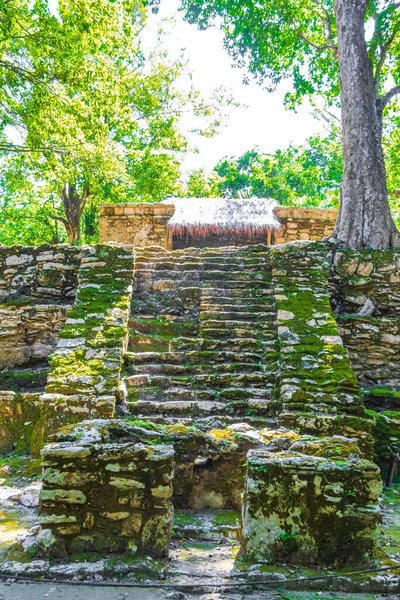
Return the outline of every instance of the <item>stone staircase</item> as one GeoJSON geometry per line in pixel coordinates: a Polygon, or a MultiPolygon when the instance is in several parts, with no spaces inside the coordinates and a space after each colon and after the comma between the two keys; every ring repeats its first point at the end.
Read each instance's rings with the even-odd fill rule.
{"type": "Polygon", "coordinates": [[[278,404],[274,397],[277,351],[274,302],[271,286],[271,273],[266,246],[259,246],[250,248],[191,249],[169,253],[149,248],[138,254],[136,265],[130,343],[125,359],[124,379],[128,394],[127,410],[138,419],[149,419],[156,422],[194,424],[199,427],[222,427],[240,420],[259,427],[275,426],[278,404]]]}

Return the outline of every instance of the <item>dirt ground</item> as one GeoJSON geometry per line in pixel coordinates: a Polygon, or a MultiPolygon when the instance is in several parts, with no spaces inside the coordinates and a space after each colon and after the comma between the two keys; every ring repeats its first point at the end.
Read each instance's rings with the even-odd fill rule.
{"type": "Polygon", "coordinates": [[[142,588],[136,589],[89,587],[80,585],[74,586],[46,584],[14,584],[8,585],[0,584],[0,600],[127,600],[233,600],[337,600],[341,599],[354,600],[398,600],[398,596],[366,595],[312,592],[256,592],[252,594],[233,593],[231,592],[202,594],[195,596],[163,589],[150,589],[142,588]]]}

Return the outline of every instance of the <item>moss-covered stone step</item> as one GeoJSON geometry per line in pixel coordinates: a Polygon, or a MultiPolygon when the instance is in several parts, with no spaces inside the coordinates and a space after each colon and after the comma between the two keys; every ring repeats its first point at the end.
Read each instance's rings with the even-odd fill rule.
{"type": "Polygon", "coordinates": [[[278,404],[271,401],[269,406],[266,402],[261,406],[260,402],[238,407],[215,401],[171,401],[158,403],[154,401],[146,401],[144,400],[128,406],[129,411],[131,415],[144,416],[148,418],[155,414],[161,414],[167,416],[184,416],[189,415],[193,418],[197,416],[214,415],[223,415],[227,414],[232,416],[237,415],[238,417],[249,416],[273,417],[277,415],[278,404]]]}
{"type": "Polygon", "coordinates": [[[186,336],[197,335],[198,331],[198,323],[183,317],[179,317],[174,315],[143,315],[130,317],[129,324],[130,329],[138,333],[146,333],[155,335],[170,336],[186,336]]]}
{"type": "Polygon", "coordinates": [[[238,310],[225,310],[227,306],[219,307],[219,310],[213,310],[208,308],[202,307],[201,312],[201,322],[217,320],[217,322],[236,321],[250,321],[254,323],[260,323],[264,324],[268,322],[273,322],[275,317],[274,311],[266,311],[261,309],[264,307],[256,307],[259,309],[255,313],[247,307],[234,307],[238,310]]]}
{"type": "Polygon", "coordinates": [[[210,290],[214,289],[221,290],[234,290],[238,292],[244,290],[249,294],[249,287],[251,283],[251,293],[258,291],[256,290],[263,291],[264,289],[268,289],[269,283],[270,282],[261,280],[248,281],[241,279],[224,279],[216,281],[210,280],[203,283],[203,289],[210,290]]]}
{"type": "Polygon", "coordinates": [[[235,339],[242,338],[246,339],[248,341],[251,339],[258,341],[258,336],[262,336],[263,341],[276,339],[276,335],[269,326],[259,328],[258,332],[251,328],[250,324],[246,323],[242,323],[236,326],[228,326],[224,328],[222,324],[216,323],[214,327],[207,326],[201,326],[200,331],[200,335],[204,338],[208,338],[214,340],[219,340],[225,338],[235,339]]]}
{"type": "Polygon", "coordinates": [[[173,415],[164,413],[148,415],[141,415],[134,412],[134,405],[128,405],[128,413],[140,420],[149,421],[157,425],[161,425],[181,427],[181,426],[194,427],[202,431],[208,431],[213,428],[217,427],[223,429],[227,427],[236,425],[238,422],[247,424],[257,429],[268,429],[272,430],[278,428],[278,420],[276,416],[268,417],[250,414],[240,415],[235,414],[230,415],[225,412],[220,414],[204,416],[197,416],[177,414],[173,415]]]}
{"type": "Polygon", "coordinates": [[[234,352],[249,351],[262,351],[265,355],[268,353],[274,352],[278,350],[277,341],[276,337],[271,335],[268,339],[265,339],[265,334],[262,339],[251,338],[247,337],[235,337],[215,339],[213,338],[200,340],[200,346],[202,350],[225,350],[234,352]]]}
{"type": "Polygon", "coordinates": [[[203,297],[200,305],[200,309],[203,314],[209,313],[214,314],[217,319],[220,314],[249,314],[254,316],[255,312],[258,318],[259,314],[261,314],[266,318],[275,320],[276,316],[275,312],[270,304],[266,302],[254,303],[251,301],[247,303],[243,303],[240,299],[232,299],[232,303],[229,303],[229,298],[222,298],[221,301],[217,298],[206,302],[203,297]]]}
{"type": "Polygon", "coordinates": [[[228,281],[242,283],[240,282],[257,283],[265,283],[269,284],[271,280],[270,272],[260,267],[256,269],[251,269],[241,266],[241,269],[229,270],[225,269],[211,270],[204,270],[201,274],[201,278],[206,287],[211,283],[225,284],[228,281]]]}
{"type": "Polygon", "coordinates": [[[147,374],[152,377],[154,375],[188,376],[195,375],[203,375],[210,374],[210,371],[219,374],[240,372],[241,373],[266,372],[266,366],[258,363],[227,362],[227,363],[217,364],[213,365],[211,370],[209,364],[199,363],[185,364],[181,365],[175,364],[150,364],[132,365],[129,370],[131,375],[138,375],[147,374]]]}
{"type": "MultiPolygon", "coordinates": [[[[174,376],[160,375],[148,376],[148,383],[164,389],[171,386],[181,386],[187,388],[199,387],[209,385],[218,388],[230,386],[234,388],[244,386],[267,386],[271,381],[271,377],[269,373],[263,372],[251,372],[245,373],[239,372],[237,373],[213,373],[197,374],[185,376],[174,376]]],[[[128,387],[136,387],[144,385],[144,375],[136,375],[126,378],[125,381],[128,387]]]]}
{"type": "Polygon", "coordinates": [[[136,280],[144,280],[154,282],[161,280],[170,281],[176,281],[188,283],[195,284],[199,281],[200,277],[198,271],[181,271],[169,270],[165,271],[158,269],[153,270],[151,269],[140,269],[135,271],[135,276],[136,280]]]}
{"type": "Polygon", "coordinates": [[[236,273],[246,271],[255,273],[262,271],[267,272],[268,268],[265,260],[249,259],[227,259],[223,261],[219,260],[201,260],[189,259],[185,260],[174,258],[174,260],[167,260],[152,261],[147,262],[142,260],[136,262],[136,273],[151,271],[149,272],[172,272],[170,273],[195,272],[206,273],[215,272],[236,273]]]}
{"type": "Polygon", "coordinates": [[[266,383],[261,387],[257,388],[252,386],[242,387],[218,387],[214,385],[213,387],[191,387],[175,386],[174,388],[170,382],[166,382],[164,387],[157,385],[146,385],[143,380],[136,386],[128,386],[128,402],[149,401],[161,402],[176,401],[194,401],[198,400],[205,401],[220,401],[226,404],[235,404],[241,408],[246,407],[250,400],[258,403],[264,401],[270,402],[273,397],[274,389],[272,383],[268,384],[266,383]]]}
{"type": "Polygon", "coordinates": [[[201,288],[201,303],[208,303],[217,299],[219,304],[227,303],[231,304],[238,303],[239,298],[242,302],[248,300],[253,303],[272,302],[273,300],[273,293],[269,287],[261,287],[255,288],[252,286],[244,286],[240,288],[230,288],[212,287],[208,286],[207,288],[201,288]]]}
{"type": "Polygon", "coordinates": [[[180,352],[176,351],[172,352],[138,352],[140,353],[128,352],[125,355],[125,365],[132,365],[152,364],[156,363],[163,364],[188,365],[189,363],[198,364],[206,364],[213,369],[215,364],[222,363],[238,362],[252,364],[259,364],[263,359],[263,353],[247,352],[244,351],[239,353],[226,351],[199,351],[180,352]]]}
{"type": "Polygon", "coordinates": [[[208,318],[201,313],[200,326],[200,334],[203,334],[205,328],[210,329],[225,329],[230,331],[241,330],[246,330],[250,335],[250,337],[256,337],[254,334],[261,332],[274,330],[274,324],[270,321],[262,319],[256,318],[252,320],[249,318],[241,320],[240,315],[232,315],[232,319],[216,318],[218,319],[208,318]]]}

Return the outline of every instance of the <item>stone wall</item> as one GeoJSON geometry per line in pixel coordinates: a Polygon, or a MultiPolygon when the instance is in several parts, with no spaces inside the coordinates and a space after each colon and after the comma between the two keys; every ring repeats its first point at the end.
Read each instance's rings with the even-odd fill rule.
{"type": "Polygon", "coordinates": [[[357,450],[347,442],[347,457],[344,448],[343,438],[333,438],[326,446],[331,448],[331,456],[324,456],[323,444],[319,444],[319,456],[308,442],[294,444],[288,452],[273,453],[262,451],[250,451],[247,458],[248,466],[246,485],[244,496],[243,534],[242,550],[251,561],[255,561],[313,565],[351,566],[373,559],[373,537],[378,521],[377,505],[382,491],[378,467],[371,462],[354,459],[357,450]]]}
{"type": "Polygon", "coordinates": [[[313,565],[324,564],[339,566],[363,562],[372,558],[374,549],[373,538],[379,515],[378,502],[382,489],[379,468],[370,461],[373,454],[371,431],[373,423],[365,413],[358,383],[342,341],[330,304],[328,283],[329,277],[328,248],[326,244],[307,244],[298,243],[271,249],[272,278],[276,304],[279,345],[279,384],[282,407],[279,424],[287,429],[275,432],[277,438],[288,429],[300,437],[286,451],[250,451],[247,457],[246,485],[243,498],[242,551],[250,560],[257,561],[313,565]]]}
{"type": "Polygon", "coordinates": [[[81,420],[86,417],[113,416],[116,402],[120,395],[119,375],[128,337],[128,322],[133,279],[134,256],[120,247],[47,247],[35,248],[0,248],[3,263],[3,302],[0,306],[0,452],[22,447],[36,455],[49,432],[57,430],[62,423],[81,420]],[[51,354],[50,368],[47,361],[51,354]]]}
{"type": "Polygon", "coordinates": [[[126,552],[148,556],[163,557],[168,555],[173,522],[173,510],[171,502],[173,473],[173,447],[166,445],[154,445],[150,446],[132,441],[119,440],[117,427],[112,427],[108,430],[105,423],[97,430],[93,428],[74,442],[63,442],[46,446],[43,450],[43,486],[40,498],[40,521],[43,528],[40,538],[47,539],[48,551],[57,557],[85,552],[126,552]]]}
{"type": "Polygon", "coordinates": [[[378,386],[386,386],[400,389],[400,318],[376,317],[358,317],[352,316],[347,318],[343,317],[339,318],[339,331],[345,346],[348,350],[351,362],[360,382],[366,390],[378,386]]]}
{"type": "Polygon", "coordinates": [[[370,436],[371,425],[365,417],[359,385],[338,331],[338,326],[331,308],[328,284],[329,268],[327,253],[328,247],[324,244],[296,243],[271,250],[271,257],[277,314],[278,333],[280,344],[279,373],[283,413],[281,417],[281,424],[305,434],[320,435],[343,435],[357,438],[364,456],[372,457],[372,448],[370,436]]]}
{"type": "Polygon", "coordinates": [[[47,358],[53,351],[57,344],[61,330],[65,324],[70,306],[53,304],[49,305],[21,305],[8,303],[0,306],[0,369],[16,367],[47,358]]]}
{"type": "Polygon", "coordinates": [[[362,313],[367,316],[400,315],[400,250],[364,250],[360,251],[348,250],[341,250],[335,253],[331,267],[330,284],[331,289],[332,303],[336,313],[341,315],[358,314],[369,300],[369,304],[362,313]]]}
{"type": "Polygon", "coordinates": [[[134,245],[139,247],[156,245],[168,249],[172,249],[172,233],[167,227],[167,222],[174,213],[175,209],[174,205],[144,203],[142,204],[135,204],[103,205],[99,207],[100,213],[99,219],[100,237],[100,243],[104,243],[116,242],[128,245],[134,245]]]}
{"type": "Polygon", "coordinates": [[[377,251],[371,250],[354,251],[350,250],[341,250],[332,257],[330,280],[331,296],[332,305],[335,311],[339,325],[339,331],[345,346],[348,350],[352,366],[357,374],[364,396],[366,406],[378,410],[399,410],[400,404],[400,250],[377,251]]]}
{"type": "Polygon", "coordinates": [[[73,303],[76,291],[77,275],[83,250],[79,247],[72,247],[68,245],[60,245],[56,246],[45,245],[38,247],[28,247],[16,246],[12,247],[0,246],[0,303],[29,298],[36,303],[73,303]]]}
{"type": "Polygon", "coordinates": [[[329,236],[333,232],[337,217],[338,211],[335,209],[323,209],[311,207],[282,207],[278,206],[274,211],[282,225],[280,230],[274,231],[272,241],[274,245],[282,244],[298,240],[320,240],[329,236]]]}
{"type": "Polygon", "coordinates": [[[175,210],[174,205],[142,203],[144,204],[135,204],[103,205],[99,207],[100,213],[99,222],[101,243],[117,242],[140,247],[151,246],[160,246],[168,250],[182,249],[191,247],[200,248],[230,246],[242,246],[263,243],[276,245],[297,240],[320,240],[330,235],[333,231],[337,216],[337,209],[324,209],[305,207],[279,207],[275,209],[275,213],[282,225],[280,229],[271,232],[251,235],[241,234],[218,234],[211,232],[205,236],[183,231],[181,235],[173,234],[167,225],[175,210]]]}
{"type": "Polygon", "coordinates": [[[46,245],[38,247],[0,247],[0,369],[23,365],[30,362],[47,358],[55,348],[60,331],[66,320],[69,307],[74,301],[76,292],[78,272],[83,250],[64,245],[55,246],[46,245]]]}

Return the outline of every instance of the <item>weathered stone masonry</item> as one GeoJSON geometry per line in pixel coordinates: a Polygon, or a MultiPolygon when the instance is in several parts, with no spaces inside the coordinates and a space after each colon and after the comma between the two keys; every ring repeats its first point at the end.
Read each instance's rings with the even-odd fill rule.
{"type": "MultiPolygon", "coordinates": [[[[42,371],[36,382],[36,401],[31,400],[38,426],[26,426],[38,449],[48,431],[55,431],[63,423],[77,423],[58,433],[44,451],[45,467],[41,511],[44,530],[53,537],[55,552],[72,553],[84,550],[146,552],[149,531],[161,540],[156,556],[167,554],[171,523],[171,503],[178,508],[239,508],[244,490],[242,552],[252,560],[312,564],[351,564],[365,560],[373,551],[372,535],[379,515],[377,502],[382,488],[378,469],[372,462],[371,429],[376,430],[374,414],[364,412],[363,399],[376,409],[396,408],[398,353],[397,336],[399,284],[395,279],[399,253],[332,255],[328,245],[300,243],[275,248],[257,247],[166,252],[158,248],[146,248],[133,254],[132,249],[112,246],[79,249],[74,289],[75,304],[70,308],[52,358],[45,391],[42,371]],[[163,483],[146,480],[146,455],[157,447],[166,459],[163,483]],[[155,492],[160,485],[165,488],[165,502],[161,508],[155,492]],[[388,366],[374,364],[380,352],[388,357],[388,366]],[[112,485],[119,479],[128,481],[129,491],[112,485]],[[374,307],[372,316],[355,314],[370,307],[369,299],[374,307]],[[142,489],[146,503],[135,505],[142,489]],[[105,489],[110,502],[100,499],[105,489]]],[[[8,368],[3,394],[13,394],[22,416],[0,430],[9,447],[22,435],[28,402],[16,389],[8,368]]],[[[383,460],[390,449],[386,446],[377,457],[383,460]]]]}
{"type": "Polygon", "coordinates": [[[195,231],[184,231],[179,235],[172,232],[168,226],[168,222],[174,213],[175,208],[173,204],[142,203],[144,204],[125,204],[103,205],[99,207],[100,214],[99,218],[100,238],[101,243],[117,242],[125,244],[134,244],[139,247],[152,246],[160,246],[167,250],[190,248],[210,248],[214,247],[255,245],[260,243],[277,245],[298,240],[320,240],[329,236],[333,231],[337,216],[337,209],[322,209],[310,207],[277,207],[274,212],[281,224],[280,229],[271,230],[267,233],[243,232],[209,233],[205,235],[195,231]]]}
{"type": "MultiPolygon", "coordinates": [[[[119,381],[123,353],[127,342],[127,328],[132,290],[134,259],[132,252],[119,247],[83,247],[73,252],[64,247],[45,248],[29,253],[30,249],[21,250],[9,249],[4,262],[16,264],[11,281],[6,288],[11,324],[15,323],[20,311],[20,302],[27,302],[32,314],[32,328],[21,331],[19,336],[13,333],[17,340],[21,338],[21,349],[12,362],[5,358],[13,353],[8,351],[8,337],[2,347],[4,362],[10,368],[0,375],[9,391],[1,396],[2,427],[0,437],[1,446],[7,450],[14,443],[23,444],[36,453],[48,432],[56,430],[63,423],[80,421],[85,418],[100,416],[112,417],[120,390],[119,381]],[[42,314],[42,307],[45,314],[62,314],[58,328],[34,318],[42,314]],[[40,358],[47,358],[52,352],[50,365],[32,362],[36,357],[32,349],[39,347],[41,351],[40,358]],[[43,283],[43,271],[47,272],[46,277],[54,281],[54,288],[42,288],[37,282],[43,283]],[[34,328],[40,331],[39,342],[32,346],[28,345],[34,328]],[[45,377],[34,396],[30,392],[43,371],[45,377]],[[14,425],[19,422],[30,422],[30,428],[19,431],[14,425]],[[33,302],[44,300],[39,294],[52,303],[37,307],[33,302]],[[63,259],[68,269],[62,268],[54,261],[63,259]],[[10,369],[22,363],[26,363],[24,370],[10,369]],[[56,330],[49,336],[48,329],[56,330]]],[[[3,322],[0,327],[6,329],[8,324],[3,322]]]]}
{"type": "Polygon", "coordinates": [[[31,247],[0,247],[0,416],[2,425],[0,429],[0,450],[6,451],[16,447],[19,451],[28,450],[32,441],[32,448],[35,452],[43,444],[42,425],[39,424],[35,434],[35,425],[40,423],[41,415],[39,397],[44,388],[48,372],[48,357],[55,349],[59,336],[75,298],[78,272],[83,250],[64,245],[56,246],[45,245],[37,248],[31,247]]]}

